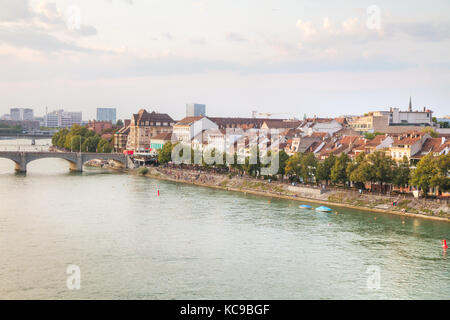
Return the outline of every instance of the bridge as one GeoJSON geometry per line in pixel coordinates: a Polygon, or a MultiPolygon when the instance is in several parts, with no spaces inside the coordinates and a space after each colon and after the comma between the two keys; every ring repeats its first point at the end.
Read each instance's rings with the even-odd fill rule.
{"type": "Polygon", "coordinates": [[[26,172],[27,164],[35,160],[46,158],[59,158],[68,161],[71,171],[82,172],[84,163],[91,160],[112,160],[120,163],[127,168],[130,160],[129,157],[123,154],[115,153],[87,153],[65,152],[54,152],[12,151],[0,151],[0,158],[4,158],[9,159],[15,162],[15,169],[19,172],[26,172]]]}

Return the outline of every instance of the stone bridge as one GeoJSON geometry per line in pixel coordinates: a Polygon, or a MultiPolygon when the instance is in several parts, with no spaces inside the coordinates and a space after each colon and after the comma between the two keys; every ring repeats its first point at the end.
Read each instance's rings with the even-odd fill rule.
{"type": "Polygon", "coordinates": [[[19,172],[26,172],[27,164],[32,161],[45,158],[59,158],[69,161],[70,169],[72,171],[82,172],[84,163],[90,160],[111,160],[116,161],[122,164],[127,168],[130,160],[128,156],[117,153],[87,153],[65,152],[31,152],[9,151],[0,151],[0,158],[6,158],[15,162],[15,169],[19,172]]]}

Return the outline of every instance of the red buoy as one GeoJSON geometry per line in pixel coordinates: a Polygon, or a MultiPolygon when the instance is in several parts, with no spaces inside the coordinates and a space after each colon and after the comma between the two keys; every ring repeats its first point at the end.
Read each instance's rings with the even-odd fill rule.
{"type": "Polygon", "coordinates": [[[157,193],[158,198],[160,196],[160,192],[158,188],[157,193]]]}
{"type": "Polygon", "coordinates": [[[445,239],[440,242],[442,242],[442,246],[444,250],[448,249],[447,241],[445,239]]]}

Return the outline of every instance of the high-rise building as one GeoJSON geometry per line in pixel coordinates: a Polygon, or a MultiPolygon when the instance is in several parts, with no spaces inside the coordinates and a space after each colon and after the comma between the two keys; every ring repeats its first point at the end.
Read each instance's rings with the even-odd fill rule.
{"type": "Polygon", "coordinates": [[[186,104],[186,117],[191,117],[206,116],[206,105],[204,104],[193,103],[190,103],[186,104]]]}
{"type": "Polygon", "coordinates": [[[14,121],[30,121],[34,120],[34,114],[33,109],[25,108],[11,108],[10,111],[11,119],[14,121]]]}
{"type": "Polygon", "coordinates": [[[97,116],[96,120],[99,121],[110,121],[114,126],[116,123],[116,108],[97,108],[97,116]]]}
{"type": "Polygon", "coordinates": [[[66,112],[63,110],[58,110],[48,113],[44,116],[44,126],[51,128],[57,128],[72,127],[73,124],[77,124],[81,125],[82,121],[82,112],[66,112]]]}

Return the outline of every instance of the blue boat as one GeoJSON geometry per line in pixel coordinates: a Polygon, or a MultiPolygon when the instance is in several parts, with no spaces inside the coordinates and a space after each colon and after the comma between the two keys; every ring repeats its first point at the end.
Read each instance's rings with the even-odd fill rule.
{"type": "Polygon", "coordinates": [[[312,209],[312,207],[308,205],[301,205],[298,207],[302,208],[307,209],[312,209]]]}
{"type": "Polygon", "coordinates": [[[332,210],[332,209],[325,206],[322,206],[318,207],[314,210],[321,212],[331,212],[332,210]]]}

